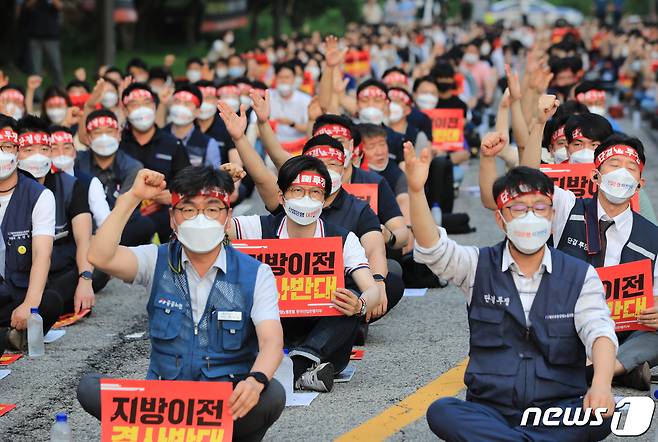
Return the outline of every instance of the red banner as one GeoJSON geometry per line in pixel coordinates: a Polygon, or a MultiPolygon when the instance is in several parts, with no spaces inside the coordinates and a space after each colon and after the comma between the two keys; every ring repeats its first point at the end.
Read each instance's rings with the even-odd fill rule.
{"type": "Polygon", "coordinates": [[[344,71],[347,73],[355,77],[361,77],[370,75],[371,71],[371,59],[369,51],[360,51],[350,50],[345,54],[344,71]]]}
{"type": "Polygon", "coordinates": [[[342,186],[344,190],[356,197],[365,201],[368,202],[373,211],[377,214],[378,210],[378,185],[375,183],[351,183],[347,184],[343,184],[342,186]]]}
{"type": "Polygon", "coordinates": [[[285,151],[289,153],[293,156],[301,155],[304,146],[307,140],[308,139],[304,137],[293,141],[287,142],[282,142],[281,145],[285,151]]]}
{"type": "Polygon", "coordinates": [[[656,331],[637,322],[636,315],[647,308],[653,307],[654,302],[653,295],[653,282],[651,264],[651,259],[644,260],[596,269],[604,285],[607,303],[614,321],[616,331],[641,330],[656,331]]]}
{"type": "Polygon", "coordinates": [[[0,366],[7,366],[16,361],[22,357],[22,353],[12,354],[6,353],[0,356],[0,366]]]}
{"type": "Polygon", "coordinates": [[[450,152],[464,150],[464,113],[463,109],[430,109],[422,111],[432,119],[432,147],[436,150],[443,152],[450,152]]]}
{"type": "Polygon", "coordinates": [[[91,309],[81,309],[78,314],[70,313],[60,316],[57,322],[53,326],[54,329],[65,327],[74,324],[87,315],[91,312],[91,309]]]}
{"type": "MultiPolygon", "coordinates": [[[[555,185],[563,189],[573,192],[576,197],[581,198],[590,198],[597,191],[597,185],[590,179],[592,172],[595,167],[593,163],[578,164],[564,163],[559,164],[542,164],[540,170],[548,176],[554,181],[555,185]]],[[[634,211],[639,212],[639,195],[636,193],[631,200],[631,207],[634,211]]]]}
{"type": "Polygon", "coordinates": [[[14,404],[0,404],[0,416],[2,416],[10,411],[16,407],[16,405],[14,404]]]}
{"type": "Polygon", "coordinates": [[[228,405],[233,388],[231,382],[165,381],[145,380],[101,379],[101,442],[149,441],[160,442],[177,440],[184,441],[232,441],[233,421],[228,405]]]}
{"type": "Polygon", "coordinates": [[[237,240],[232,243],[235,248],[270,266],[276,278],[279,295],[279,309],[281,317],[297,317],[338,316],[342,315],[331,303],[335,289],[344,287],[344,272],[342,240],[339,236],[307,239],[283,239],[237,240]]]}

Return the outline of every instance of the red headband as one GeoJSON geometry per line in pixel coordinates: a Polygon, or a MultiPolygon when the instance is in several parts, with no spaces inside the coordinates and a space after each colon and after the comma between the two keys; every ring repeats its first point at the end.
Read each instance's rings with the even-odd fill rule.
{"type": "MultiPolygon", "coordinates": [[[[507,203],[519,197],[526,195],[542,195],[547,196],[552,199],[552,194],[548,194],[541,192],[537,190],[530,190],[518,192],[509,189],[505,189],[496,199],[497,206],[499,210],[503,208],[507,203]]],[[[523,189],[526,186],[522,186],[523,189]]]]}
{"type": "Polygon", "coordinates": [[[51,139],[52,143],[73,143],[73,137],[70,133],[63,131],[59,131],[52,134],[51,135],[51,139]]]}
{"type": "Polygon", "coordinates": [[[29,132],[18,135],[18,143],[21,148],[28,146],[35,145],[43,145],[50,146],[51,144],[50,138],[48,134],[44,132],[29,132]]]}
{"type": "Polygon", "coordinates": [[[109,127],[114,129],[118,129],[118,121],[108,116],[99,116],[89,121],[86,126],[87,131],[91,131],[95,129],[105,127],[109,127]]]}
{"type": "Polygon", "coordinates": [[[320,127],[313,135],[316,136],[321,134],[325,134],[330,136],[334,138],[338,137],[342,137],[351,140],[353,139],[350,131],[347,127],[337,124],[331,124],[325,125],[320,127]]]}
{"type": "Polygon", "coordinates": [[[17,101],[24,102],[24,96],[20,91],[13,89],[9,89],[0,93],[0,99],[17,100],[17,101]]]}
{"type": "Polygon", "coordinates": [[[345,155],[343,151],[336,148],[332,146],[324,145],[319,145],[311,148],[305,152],[305,156],[306,155],[321,159],[324,158],[334,158],[338,160],[341,164],[344,163],[345,155]]]}
{"type": "Polygon", "coordinates": [[[227,192],[222,189],[216,188],[207,188],[200,191],[194,195],[183,195],[172,191],[172,207],[175,207],[182,199],[187,198],[193,198],[197,196],[201,196],[218,199],[224,203],[227,208],[230,208],[230,198],[227,192]]]}
{"type": "Polygon", "coordinates": [[[46,105],[61,106],[67,106],[67,102],[66,101],[63,97],[59,96],[53,96],[46,101],[46,105]]]}
{"type": "Polygon", "coordinates": [[[225,95],[240,95],[240,91],[238,87],[234,85],[226,85],[217,89],[217,94],[218,96],[225,95]]]}
{"type": "Polygon", "coordinates": [[[192,102],[196,107],[199,107],[201,103],[197,96],[192,93],[188,91],[179,91],[172,95],[172,99],[177,99],[188,102],[192,102]]]}
{"type": "Polygon", "coordinates": [[[594,163],[596,168],[598,168],[608,159],[613,156],[623,156],[627,157],[631,159],[637,163],[641,172],[643,168],[643,165],[636,150],[626,145],[614,145],[604,150],[598,155],[595,158],[594,163]]]}
{"type": "Polygon", "coordinates": [[[18,136],[16,132],[10,129],[2,129],[4,130],[0,130],[0,142],[10,142],[14,144],[18,144],[18,136]]]}
{"type": "Polygon", "coordinates": [[[580,93],[576,95],[576,100],[579,102],[592,101],[605,100],[606,96],[605,91],[599,90],[588,90],[590,91],[580,93]]]}
{"type": "Polygon", "coordinates": [[[572,131],[572,141],[586,138],[588,138],[583,135],[581,128],[577,128],[572,131]]]}
{"type": "Polygon", "coordinates": [[[406,75],[399,72],[392,72],[390,73],[384,77],[383,82],[387,85],[402,83],[406,83],[408,82],[408,78],[406,75]]]}
{"type": "Polygon", "coordinates": [[[201,92],[204,96],[208,95],[215,96],[217,95],[217,89],[213,86],[201,86],[203,87],[199,87],[199,88],[201,92]]]}
{"type": "Polygon", "coordinates": [[[411,100],[408,95],[401,91],[396,89],[394,89],[389,91],[388,95],[391,100],[395,99],[403,101],[406,105],[410,105],[411,104],[411,100]]]}
{"type": "Polygon", "coordinates": [[[292,185],[302,185],[318,187],[324,190],[326,187],[326,183],[325,179],[319,174],[314,172],[308,171],[304,171],[299,174],[291,184],[292,185]]]}
{"type": "Polygon", "coordinates": [[[369,86],[362,90],[361,90],[357,97],[359,99],[372,97],[377,98],[388,99],[387,95],[383,90],[376,86],[369,86]]]}
{"type": "Polygon", "coordinates": [[[553,133],[551,137],[551,143],[555,143],[558,139],[565,138],[565,127],[566,126],[562,125],[554,132],[553,133]]]}
{"type": "Polygon", "coordinates": [[[139,99],[147,98],[152,100],[153,96],[148,90],[144,89],[134,89],[127,95],[123,98],[123,104],[126,105],[131,101],[133,101],[139,99]]]}

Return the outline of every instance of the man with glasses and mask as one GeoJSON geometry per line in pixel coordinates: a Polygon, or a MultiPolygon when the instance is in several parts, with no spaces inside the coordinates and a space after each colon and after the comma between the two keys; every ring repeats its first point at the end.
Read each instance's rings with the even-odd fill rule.
{"type": "MultiPolygon", "coordinates": [[[[495,433],[499,440],[543,439],[550,440],[601,440],[610,433],[610,419],[615,407],[611,386],[617,341],[605,299],[604,288],[594,268],[586,263],[547,246],[554,212],[552,205],[554,188],[552,180],[539,171],[524,167],[515,168],[495,182],[493,192],[497,202],[496,223],[506,235],[506,240],[490,247],[463,246],[448,238],[445,229],[435,226],[424,192],[430,161],[430,152],[425,150],[417,157],[411,144],[405,145],[405,159],[409,190],[412,226],[416,239],[414,257],[417,262],[425,264],[438,276],[454,282],[463,290],[466,299],[470,332],[470,358],[464,379],[467,386],[466,402],[456,398],[442,398],[430,406],[426,416],[431,430],[444,440],[488,440],[495,433]],[[542,408],[607,408],[603,425],[577,427],[520,425],[525,408],[536,406],[542,408]],[[585,362],[587,358],[594,362],[594,379],[589,390],[585,379],[585,362]]],[[[505,145],[489,145],[485,138],[482,149],[501,148],[505,145]]]]}
{"type": "MultiPolygon", "coordinates": [[[[151,199],[167,187],[163,174],[145,169],[140,171],[132,188],[118,198],[114,209],[94,237],[89,253],[90,261],[100,269],[127,282],[145,287],[148,294],[147,308],[152,351],[146,379],[216,381],[233,382],[235,388],[227,404],[235,421],[233,433],[235,440],[257,441],[262,439],[268,428],[279,418],[285,403],[285,393],[281,385],[272,378],[281,361],[283,353],[283,335],[279,317],[276,282],[269,266],[265,265],[225,244],[226,227],[232,225],[229,196],[234,190],[233,182],[225,172],[207,166],[187,168],[181,171],[170,185],[173,203],[168,215],[176,238],[167,244],[126,247],[118,245],[122,230],[133,212],[142,200],[151,199]]],[[[82,378],[78,388],[78,399],[85,410],[97,418],[101,417],[100,390],[101,374],[89,374],[82,378]]]]}

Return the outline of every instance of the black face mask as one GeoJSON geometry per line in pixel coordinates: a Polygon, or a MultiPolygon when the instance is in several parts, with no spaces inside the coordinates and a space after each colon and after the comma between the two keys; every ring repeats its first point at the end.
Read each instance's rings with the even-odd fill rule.
{"type": "Polygon", "coordinates": [[[570,93],[572,88],[574,87],[576,83],[574,83],[569,85],[557,87],[552,88],[556,93],[561,95],[566,99],[564,100],[568,99],[570,93]]]}
{"type": "Polygon", "coordinates": [[[437,83],[437,85],[439,92],[447,92],[452,90],[455,89],[455,84],[454,82],[452,83],[437,83]]]}

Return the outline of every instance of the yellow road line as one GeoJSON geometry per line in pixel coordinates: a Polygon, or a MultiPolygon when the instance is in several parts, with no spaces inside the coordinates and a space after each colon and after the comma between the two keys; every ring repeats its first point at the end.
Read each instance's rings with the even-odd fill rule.
{"type": "Polygon", "coordinates": [[[361,425],[337,438],[335,442],[360,441],[382,441],[391,436],[403,428],[424,416],[430,404],[441,397],[454,396],[465,387],[463,378],[468,359],[468,357],[445,373],[396,404],[361,425]]]}

